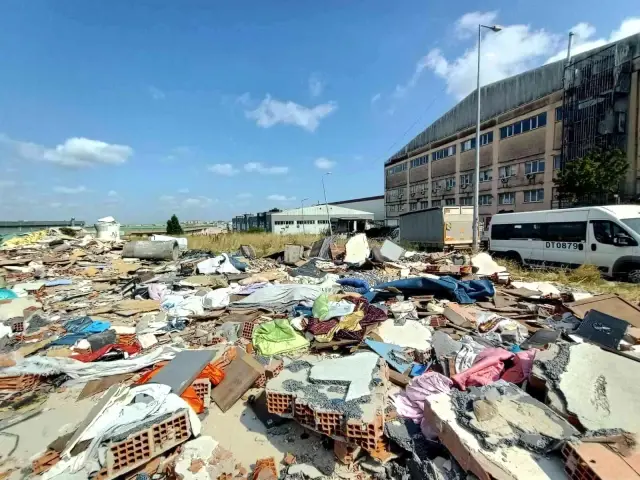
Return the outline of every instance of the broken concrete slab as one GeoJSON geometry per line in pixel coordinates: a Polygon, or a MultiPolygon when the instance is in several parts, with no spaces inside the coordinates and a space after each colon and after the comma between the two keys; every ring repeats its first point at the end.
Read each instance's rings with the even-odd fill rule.
{"type": "Polygon", "coordinates": [[[473,388],[463,392],[453,391],[452,396],[459,423],[479,435],[480,443],[488,449],[493,449],[500,445],[516,445],[540,453],[547,453],[560,447],[563,442],[572,436],[577,435],[578,431],[565,420],[550,409],[514,385],[502,380],[485,387],[473,388]]]}
{"type": "Polygon", "coordinates": [[[295,464],[290,466],[288,470],[288,475],[303,475],[305,478],[314,479],[320,478],[324,476],[316,467],[310,464],[305,463],[301,464],[295,464]]]}
{"type": "Polygon", "coordinates": [[[365,352],[361,352],[348,357],[343,357],[334,359],[326,360],[312,367],[309,373],[309,381],[316,382],[331,383],[337,385],[345,385],[348,389],[345,397],[345,401],[355,400],[371,393],[369,386],[372,376],[373,371],[378,362],[378,357],[375,353],[365,352]]]}
{"type": "Polygon", "coordinates": [[[420,351],[428,351],[431,347],[432,330],[417,321],[411,320],[406,321],[403,325],[395,325],[394,320],[390,319],[381,323],[377,328],[377,332],[384,342],[404,347],[416,349],[420,351]]]}
{"type": "Polygon", "coordinates": [[[517,446],[499,446],[493,451],[485,449],[480,443],[477,436],[460,425],[449,394],[444,393],[429,397],[429,401],[425,403],[425,421],[436,432],[441,441],[464,470],[472,473],[482,480],[556,480],[560,478],[565,478],[562,463],[557,457],[542,457],[517,446]]]}
{"type": "Polygon", "coordinates": [[[477,316],[479,312],[475,308],[462,306],[457,303],[448,303],[444,310],[444,316],[451,322],[459,327],[468,328],[475,325],[477,316]]]}
{"type": "Polygon", "coordinates": [[[404,254],[406,250],[390,240],[386,239],[383,243],[382,247],[380,247],[380,252],[383,257],[389,260],[394,261],[398,261],[404,254]]]}
{"type": "Polygon", "coordinates": [[[592,430],[619,428],[636,434],[640,433],[640,419],[636,407],[640,398],[640,384],[637,380],[638,362],[619,355],[605,351],[594,345],[584,343],[572,346],[568,350],[568,361],[560,376],[556,386],[562,393],[566,401],[568,411],[576,415],[585,429],[592,430]]]}

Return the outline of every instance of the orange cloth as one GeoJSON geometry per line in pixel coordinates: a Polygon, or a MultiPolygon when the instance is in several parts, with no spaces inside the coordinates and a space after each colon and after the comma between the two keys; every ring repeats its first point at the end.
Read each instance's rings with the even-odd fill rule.
{"type": "MultiPolygon", "coordinates": [[[[196,414],[201,414],[204,410],[204,403],[198,396],[195,390],[192,386],[188,386],[180,396],[184,400],[192,407],[196,414]]],[[[199,379],[208,378],[213,386],[218,385],[224,378],[224,371],[220,368],[209,363],[200,373],[197,378],[199,379]]],[[[160,365],[142,376],[136,383],[138,385],[144,384],[150,381],[165,365],[160,365]]]]}

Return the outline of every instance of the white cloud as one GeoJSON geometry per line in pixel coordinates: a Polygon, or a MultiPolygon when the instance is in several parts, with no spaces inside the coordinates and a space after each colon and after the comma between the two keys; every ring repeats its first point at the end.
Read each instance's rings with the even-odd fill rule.
{"type": "Polygon", "coordinates": [[[60,202],[52,202],[48,205],[52,208],[60,208],[62,205],[62,203],[60,202]]]}
{"type": "Polygon", "coordinates": [[[59,144],[54,148],[47,148],[36,143],[14,140],[3,134],[0,134],[0,150],[6,150],[18,160],[47,162],[66,167],[88,167],[102,164],[111,165],[118,165],[126,163],[133,154],[133,149],[125,145],[111,144],[101,141],[78,137],[69,138],[63,144],[59,144]]]}
{"type": "Polygon", "coordinates": [[[177,199],[173,196],[169,195],[163,195],[159,197],[159,200],[162,202],[170,203],[175,201],[177,199]]]}
{"type": "Polygon", "coordinates": [[[276,194],[272,194],[267,197],[268,200],[280,202],[288,202],[296,200],[296,197],[287,197],[284,195],[276,194]]]}
{"type": "Polygon", "coordinates": [[[212,205],[218,201],[204,196],[199,196],[197,197],[193,197],[184,199],[181,204],[183,208],[204,208],[212,205]]]}
{"type": "Polygon", "coordinates": [[[151,97],[155,100],[162,100],[166,98],[166,96],[164,92],[160,89],[152,85],[148,87],[148,92],[151,97]]]}
{"type": "Polygon", "coordinates": [[[495,21],[499,12],[495,11],[489,12],[477,12],[470,12],[465,14],[456,21],[455,27],[456,35],[460,38],[468,38],[474,35],[477,36],[478,26],[480,25],[491,26],[495,25],[495,21]]]}
{"type": "Polygon", "coordinates": [[[213,164],[208,166],[207,168],[209,171],[218,175],[228,176],[232,176],[238,174],[239,170],[229,163],[223,164],[213,164]]]}
{"type": "MultiPolygon", "coordinates": [[[[620,27],[612,32],[608,38],[592,38],[596,33],[595,27],[585,22],[579,23],[569,30],[575,34],[572,44],[571,52],[572,56],[591,50],[640,32],[640,17],[631,17],[626,19],[621,23],[620,27]]],[[[548,63],[566,58],[566,45],[565,50],[561,50],[547,60],[548,63]]]]}
{"type": "Polygon", "coordinates": [[[3,189],[15,187],[17,184],[17,182],[12,180],[0,180],[0,189],[3,189]]]}
{"type": "Polygon", "coordinates": [[[401,98],[405,96],[409,90],[416,86],[418,81],[427,67],[428,65],[428,60],[426,56],[418,61],[414,67],[414,71],[412,75],[406,84],[400,84],[396,85],[395,89],[392,95],[395,98],[401,98]]]}
{"type": "Polygon", "coordinates": [[[333,102],[322,104],[309,108],[295,103],[291,101],[284,102],[274,99],[268,93],[255,110],[245,111],[246,117],[250,119],[255,120],[257,125],[264,128],[269,128],[278,124],[293,125],[298,126],[308,131],[313,132],[317,129],[321,120],[332,113],[337,109],[337,104],[333,102]]]}
{"type": "MultiPolygon", "coordinates": [[[[533,28],[529,25],[507,25],[499,32],[483,32],[482,45],[482,55],[481,84],[485,85],[539,66],[544,63],[564,59],[566,55],[567,35],[533,28]]],[[[396,86],[395,96],[400,97],[413,87],[427,68],[446,82],[447,92],[459,99],[463,98],[476,88],[477,60],[477,44],[474,36],[468,37],[464,34],[476,30],[479,23],[490,25],[494,24],[497,17],[495,12],[472,12],[462,16],[455,24],[455,30],[458,37],[474,39],[474,44],[458,57],[448,59],[440,49],[433,49],[417,62],[413,75],[406,84],[396,86]]],[[[572,50],[573,55],[583,52],[640,32],[640,18],[626,18],[607,38],[594,39],[595,29],[592,25],[582,22],[574,26],[572,30],[575,34],[572,50]]]]}
{"type": "Polygon", "coordinates": [[[118,195],[117,191],[113,190],[110,190],[107,195],[109,197],[118,197],[118,195]]]}
{"type": "Polygon", "coordinates": [[[336,165],[336,162],[328,159],[324,157],[318,157],[314,162],[315,166],[320,169],[324,170],[328,170],[332,168],[336,165]]]}
{"type": "Polygon", "coordinates": [[[244,92],[244,93],[236,97],[235,101],[239,104],[245,106],[249,106],[251,103],[251,96],[249,92],[244,92]]]}
{"type": "Polygon", "coordinates": [[[318,74],[314,73],[309,78],[309,92],[312,97],[317,97],[321,95],[324,89],[325,84],[321,79],[318,74]]]}
{"type": "Polygon", "coordinates": [[[248,172],[255,172],[260,174],[269,175],[279,175],[288,173],[289,168],[285,166],[266,166],[258,162],[250,162],[245,164],[244,165],[244,170],[248,172]]]}
{"type": "Polygon", "coordinates": [[[61,186],[57,186],[53,188],[53,192],[64,194],[75,194],[84,193],[88,191],[88,190],[85,186],[69,187],[61,186]]]}
{"type": "Polygon", "coordinates": [[[190,190],[188,189],[190,188],[183,188],[178,190],[178,193],[184,194],[188,194],[190,190]]]}
{"type": "Polygon", "coordinates": [[[250,193],[241,193],[236,195],[236,197],[239,199],[245,199],[252,198],[253,195],[250,193]]]}
{"type": "Polygon", "coordinates": [[[372,96],[370,102],[372,103],[370,104],[375,104],[377,102],[381,99],[381,93],[377,93],[372,96]]]}

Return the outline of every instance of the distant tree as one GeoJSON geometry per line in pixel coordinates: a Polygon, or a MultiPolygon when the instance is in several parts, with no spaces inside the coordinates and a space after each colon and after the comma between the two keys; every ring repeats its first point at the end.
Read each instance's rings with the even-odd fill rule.
{"type": "Polygon", "coordinates": [[[171,218],[167,222],[167,226],[166,233],[169,235],[180,235],[184,234],[184,232],[182,228],[176,215],[174,213],[171,218]]]}
{"type": "Polygon", "coordinates": [[[281,212],[282,210],[277,208],[273,208],[269,210],[269,213],[274,213],[281,212]]]}
{"type": "Polygon", "coordinates": [[[594,149],[582,157],[565,163],[564,167],[553,181],[558,189],[558,200],[571,202],[594,195],[602,195],[607,196],[616,193],[620,190],[620,184],[624,177],[629,166],[625,153],[618,149],[605,150],[599,149],[594,149]]]}

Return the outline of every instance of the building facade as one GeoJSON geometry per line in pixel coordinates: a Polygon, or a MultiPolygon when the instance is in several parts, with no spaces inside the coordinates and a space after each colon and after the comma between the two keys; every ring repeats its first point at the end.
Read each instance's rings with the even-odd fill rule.
{"type": "Polygon", "coordinates": [[[269,231],[279,234],[296,234],[300,233],[311,234],[326,234],[329,230],[329,220],[334,233],[360,231],[364,231],[374,219],[374,213],[347,208],[342,206],[322,204],[271,213],[271,226],[269,231]]]}
{"type": "Polygon", "coordinates": [[[553,179],[564,163],[580,157],[592,147],[620,148],[626,152],[630,167],[622,189],[623,194],[630,196],[640,194],[640,104],[639,100],[640,34],[574,57],[568,65],[565,61],[555,62],[481,88],[481,133],[479,143],[475,137],[476,92],[469,95],[410,142],[385,163],[385,205],[387,222],[402,214],[435,206],[456,205],[473,205],[476,147],[480,150],[479,214],[485,227],[495,213],[528,211],[564,207],[557,200],[553,179]]]}
{"type": "Polygon", "coordinates": [[[335,205],[347,208],[373,213],[375,222],[384,222],[386,218],[386,213],[384,195],[380,195],[378,196],[373,196],[334,202],[330,202],[330,205],[335,205]]]}

